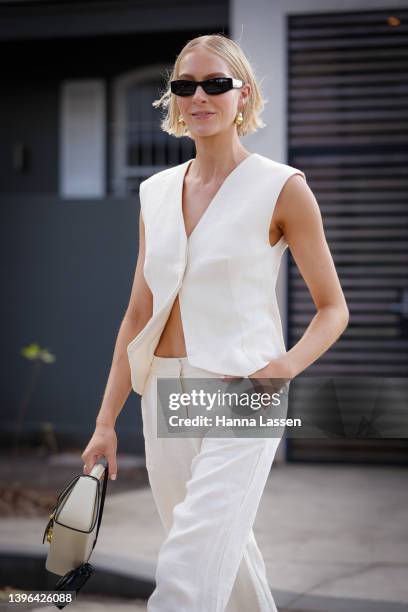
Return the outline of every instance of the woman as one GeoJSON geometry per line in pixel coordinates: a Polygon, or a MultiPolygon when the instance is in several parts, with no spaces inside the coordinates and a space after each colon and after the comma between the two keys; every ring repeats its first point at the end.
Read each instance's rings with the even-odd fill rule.
{"type": "Polygon", "coordinates": [[[172,378],[184,392],[189,379],[223,377],[289,381],[310,365],[332,345],[348,325],[348,310],[324,234],[319,208],[302,171],[246,150],[239,138],[264,126],[259,116],[264,104],[252,69],[240,46],[222,34],[201,36],[189,42],[179,54],[163,96],[153,104],[167,109],[161,128],[177,137],[187,135],[195,141],[196,157],[183,164],[158,173],[141,182],[140,244],[135,276],[128,307],[117,338],[111,370],[94,433],[82,455],[85,473],[89,473],[98,457],[107,456],[111,479],[117,477],[115,422],[132,387],[141,395],[147,470],[153,494],[167,537],[158,555],[156,587],[148,602],[148,612],[275,611],[276,607],[268,585],[263,559],[251,529],[280,438],[218,437],[162,437],[157,435],[157,378],[172,378]],[[280,259],[288,245],[318,309],[300,341],[286,352],[274,289],[280,259]]]}

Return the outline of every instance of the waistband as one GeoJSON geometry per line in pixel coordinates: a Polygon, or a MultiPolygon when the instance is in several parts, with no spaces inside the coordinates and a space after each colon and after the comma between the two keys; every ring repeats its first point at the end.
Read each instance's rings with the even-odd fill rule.
{"type": "Polygon", "coordinates": [[[164,357],[153,355],[153,359],[151,365],[151,372],[158,373],[165,373],[176,374],[180,372],[180,369],[193,368],[189,362],[187,356],[183,357],[164,357]]]}
{"type": "Polygon", "coordinates": [[[184,375],[193,378],[195,375],[212,377],[217,376],[214,372],[207,371],[192,365],[189,361],[187,356],[183,357],[162,357],[154,355],[150,368],[150,373],[160,376],[175,376],[184,375]]]}

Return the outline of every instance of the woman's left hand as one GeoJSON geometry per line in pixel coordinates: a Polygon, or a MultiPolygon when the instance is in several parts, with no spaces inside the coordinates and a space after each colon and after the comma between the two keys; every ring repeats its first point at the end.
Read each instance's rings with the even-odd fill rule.
{"type": "MultiPolygon", "coordinates": [[[[251,380],[252,386],[256,389],[260,386],[265,390],[267,389],[269,392],[280,391],[292,377],[286,364],[279,357],[272,360],[264,367],[247,376],[251,380]],[[267,379],[262,381],[259,379],[267,379]]],[[[226,381],[230,380],[243,379],[241,377],[225,375],[221,379],[226,381]]]]}
{"type": "Polygon", "coordinates": [[[289,380],[291,379],[291,375],[288,367],[286,363],[282,359],[278,357],[270,361],[265,367],[260,369],[249,375],[249,378],[283,378],[289,380]]]}

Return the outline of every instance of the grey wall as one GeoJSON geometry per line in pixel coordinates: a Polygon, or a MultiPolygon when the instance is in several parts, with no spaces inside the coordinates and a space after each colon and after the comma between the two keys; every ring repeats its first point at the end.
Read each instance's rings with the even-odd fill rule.
{"type": "MultiPolygon", "coordinates": [[[[139,203],[137,198],[125,200],[63,201],[50,196],[2,196],[0,234],[2,273],[2,299],[0,303],[2,324],[0,402],[1,426],[3,433],[11,427],[16,410],[29,379],[31,364],[19,354],[20,348],[36,341],[57,355],[56,363],[43,367],[28,413],[27,429],[37,429],[43,420],[54,422],[58,431],[75,434],[76,440],[81,440],[93,431],[95,417],[98,412],[110,367],[116,336],[129,299],[138,249],[138,225],[139,203]]],[[[141,450],[141,427],[139,397],[133,391],[117,422],[123,450],[136,445],[141,450]]]]}
{"type": "Polygon", "coordinates": [[[0,100],[1,133],[0,144],[0,193],[42,193],[49,192],[58,193],[58,158],[56,153],[58,144],[58,83],[45,80],[35,82],[26,77],[22,82],[14,81],[3,84],[0,100]],[[16,142],[23,143],[28,150],[27,165],[23,172],[15,170],[12,163],[13,147],[16,142]]]}

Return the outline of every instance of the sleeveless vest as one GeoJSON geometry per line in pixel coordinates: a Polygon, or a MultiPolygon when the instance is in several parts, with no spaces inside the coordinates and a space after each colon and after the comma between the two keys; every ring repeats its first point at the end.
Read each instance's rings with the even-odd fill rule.
{"type": "Polygon", "coordinates": [[[269,242],[269,228],[276,202],[287,179],[294,174],[300,174],[306,180],[304,173],[296,168],[275,161],[254,152],[230,172],[188,238],[186,234],[182,208],[182,192],[184,177],[191,160],[152,175],[140,184],[140,202],[145,230],[145,249],[144,276],[153,296],[153,316],[127,347],[133,390],[142,395],[155,350],[175,300],[179,293],[180,311],[188,360],[192,365],[215,373],[245,377],[264,367],[273,359],[286,351],[275,289],[282,254],[288,245],[284,236],[272,247],[269,242]]]}

